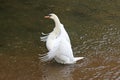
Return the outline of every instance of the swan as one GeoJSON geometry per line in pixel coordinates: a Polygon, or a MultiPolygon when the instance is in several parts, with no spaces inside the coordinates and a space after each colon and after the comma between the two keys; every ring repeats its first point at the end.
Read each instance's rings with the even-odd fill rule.
{"type": "Polygon", "coordinates": [[[75,62],[82,59],[85,57],[75,57],[74,58],[72,49],[70,39],[67,32],[66,31],[63,25],[63,23],[62,25],[58,17],[53,13],[52,13],[47,16],[44,17],[50,19],[54,20],[55,24],[55,27],[52,32],[51,32],[47,34],[42,33],[43,36],[44,34],[44,37],[40,37],[41,41],[42,41],[46,42],[46,46],[49,52],[43,56],[39,58],[44,62],[49,61],[53,59],[55,59],[56,62],[63,64],[70,64],[77,63],[75,62]]]}

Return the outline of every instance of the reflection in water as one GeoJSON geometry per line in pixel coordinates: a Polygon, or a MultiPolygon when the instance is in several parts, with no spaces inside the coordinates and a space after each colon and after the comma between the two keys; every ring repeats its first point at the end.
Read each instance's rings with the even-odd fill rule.
{"type": "Polygon", "coordinates": [[[96,0],[93,1],[89,0],[70,0],[69,2],[64,0],[52,0],[48,2],[47,0],[10,0],[1,0],[0,3],[0,59],[0,80],[120,80],[120,24],[120,12],[119,8],[120,4],[120,0],[106,0],[108,1],[96,0]],[[83,56],[86,58],[73,65],[62,65],[55,62],[46,63],[42,63],[38,58],[38,54],[43,54],[47,52],[47,50],[44,43],[40,41],[39,37],[41,32],[49,33],[53,28],[53,23],[43,19],[43,16],[51,12],[55,12],[60,18],[62,24],[63,23],[70,36],[73,47],[75,57],[76,56],[83,56]]]}
{"type": "Polygon", "coordinates": [[[45,64],[43,68],[42,67],[43,71],[43,75],[44,73],[43,78],[43,80],[73,80],[73,79],[72,75],[73,77],[72,71],[73,73],[75,69],[79,67],[80,64],[69,65],[65,65],[59,64],[52,62],[54,63],[51,63],[45,64]]]}
{"type": "Polygon", "coordinates": [[[72,68],[73,65],[68,66],[56,64],[54,63],[52,64],[50,64],[44,65],[44,69],[42,69],[46,71],[43,72],[44,76],[43,74],[44,78],[43,80],[45,79],[46,80],[62,80],[60,79],[65,80],[72,80],[71,74],[72,70],[73,69],[75,68],[72,68]]]}

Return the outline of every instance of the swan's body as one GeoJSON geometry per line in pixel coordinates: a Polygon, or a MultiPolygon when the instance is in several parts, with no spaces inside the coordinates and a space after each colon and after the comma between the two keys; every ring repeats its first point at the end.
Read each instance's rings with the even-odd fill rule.
{"type": "Polygon", "coordinates": [[[55,23],[55,27],[53,31],[47,35],[43,37],[41,37],[41,41],[46,41],[47,50],[48,48],[49,52],[47,53],[48,54],[42,57],[41,58],[42,61],[48,61],[54,58],[58,63],[67,64],[72,64],[79,60],[85,58],[83,57],[75,57],[73,56],[73,52],[71,47],[71,43],[68,35],[65,29],[64,28],[64,27],[60,22],[58,18],[55,14],[50,14],[49,16],[45,16],[45,18],[49,18],[53,19],[55,23]]]}

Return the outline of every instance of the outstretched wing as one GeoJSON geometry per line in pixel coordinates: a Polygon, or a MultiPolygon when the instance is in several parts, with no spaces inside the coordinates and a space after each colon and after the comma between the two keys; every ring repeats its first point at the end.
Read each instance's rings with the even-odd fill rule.
{"type": "Polygon", "coordinates": [[[58,47],[57,46],[55,47],[46,54],[45,56],[39,58],[43,61],[49,61],[54,58],[54,57],[56,53],[55,53],[58,47]]]}
{"type": "Polygon", "coordinates": [[[40,37],[40,40],[44,42],[46,42],[46,41],[48,37],[49,36],[42,36],[44,37],[40,37]]]}
{"type": "Polygon", "coordinates": [[[61,38],[61,35],[60,35],[55,39],[54,39],[53,43],[54,41],[54,47],[50,50],[49,51],[45,56],[39,58],[43,61],[49,61],[54,58],[55,54],[56,56],[56,51],[59,47],[60,42],[61,38]]]}
{"type": "Polygon", "coordinates": [[[42,33],[43,37],[40,37],[40,40],[44,42],[46,42],[46,41],[48,37],[49,33],[47,34],[46,34],[42,32],[41,35],[42,33]]]}

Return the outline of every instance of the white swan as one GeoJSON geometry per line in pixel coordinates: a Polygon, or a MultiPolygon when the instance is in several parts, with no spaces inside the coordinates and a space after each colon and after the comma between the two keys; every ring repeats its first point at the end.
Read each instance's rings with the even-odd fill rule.
{"type": "Polygon", "coordinates": [[[64,27],[60,22],[58,18],[55,14],[49,14],[49,16],[45,16],[45,18],[49,18],[54,20],[55,24],[55,27],[53,31],[47,35],[43,33],[42,34],[47,36],[41,37],[40,36],[41,40],[42,41],[46,41],[46,45],[49,52],[44,56],[39,58],[43,61],[49,61],[53,59],[54,58],[58,63],[65,64],[72,64],[77,62],[75,61],[77,61],[84,58],[85,57],[75,57],[73,56],[73,52],[71,47],[71,43],[68,35],[65,29],[64,28],[64,27]]]}

